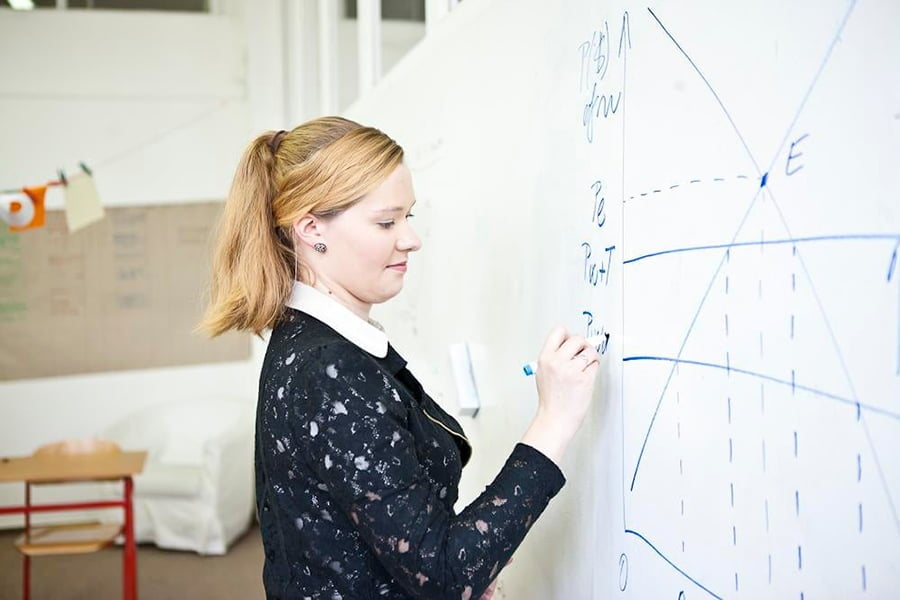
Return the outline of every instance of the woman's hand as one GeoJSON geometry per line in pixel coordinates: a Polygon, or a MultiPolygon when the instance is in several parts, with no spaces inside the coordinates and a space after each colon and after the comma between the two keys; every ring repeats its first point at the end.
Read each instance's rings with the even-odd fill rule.
{"type": "Polygon", "coordinates": [[[533,446],[559,465],[568,445],[583,422],[591,403],[600,359],[598,352],[582,336],[570,335],[563,327],[557,327],[549,335],[539,356],[536,379],[539,401],[537,414],[521,442],[533,446]]]}
{"type": "MultiPolygon", "coordinates": [[[[496,590],[499,580],[499,576],[493,580],[489,587],[485,590],[479,600],[491,600],[496,590]]],[[[510,558],[508,562],[507,561],[507,566],[513,562],[513,558],[510,558]]]]}
{"type": "Polygon", "coordinates": [[[498,583],[499,579],[495,579],[490,585],[484,592],[480,598],[480,600],[490,600],[492,599],[498,583]]]}

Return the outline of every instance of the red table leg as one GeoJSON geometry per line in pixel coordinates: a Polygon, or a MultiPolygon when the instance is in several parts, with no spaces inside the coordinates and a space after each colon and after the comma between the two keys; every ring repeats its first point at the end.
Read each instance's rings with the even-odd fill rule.
{"type": "MultiPolygon", "coordinates": [[[[23,554],[23,600],[30,600],[30,556],[23,554]]],[[[30,516],[31,484],[27,480],[25,483],[25,505],[24,509],[25,527],[25,532],[26,536],[30,536],[30,516]]]]}
{"type": "Polygon", "coordinates": [[[132,501],[133,483],[132,477],[128,476],[124,478],[124,528],[125,544],[123,552],[123,597],[127,600],[137,600],[136,548],[134,534],[133,509],[132,501]]]}

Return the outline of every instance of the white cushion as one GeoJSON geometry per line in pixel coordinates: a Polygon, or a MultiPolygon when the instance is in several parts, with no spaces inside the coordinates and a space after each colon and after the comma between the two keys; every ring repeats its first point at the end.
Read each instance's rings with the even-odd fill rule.
{"type": "Polygon", "coordinates": [[[135,493],[143,497],[157,496],[182,497],[189,497],[198,496],[202,492],[204,481],[204,468],[200,467],[180,465],[167,465],[155,463],[148,463],[142,473],[135,477],[135,493]]]}

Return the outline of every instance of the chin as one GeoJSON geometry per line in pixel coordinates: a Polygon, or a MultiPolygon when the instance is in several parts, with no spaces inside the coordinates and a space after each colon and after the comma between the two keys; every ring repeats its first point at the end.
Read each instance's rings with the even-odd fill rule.
{"type": "Polygon", "coordinates": [[[394,289],[383,289],[376,293],[372,294],[368,302],[372,304],[381,304],[397,296],[402,290],[402,286],[399,286],[394,289]]]}

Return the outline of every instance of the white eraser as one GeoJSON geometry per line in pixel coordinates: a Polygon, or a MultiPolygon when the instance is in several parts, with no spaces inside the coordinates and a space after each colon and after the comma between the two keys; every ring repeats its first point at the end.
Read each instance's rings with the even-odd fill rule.
{"type": "Polygon", "coordinates": [[[452,370],[456,386],[460,415],[473,417],[477,415],[480,407],[480,401],[472,363],[471,352],[467,342],[451,344],[449,350],[452,370]]]}

